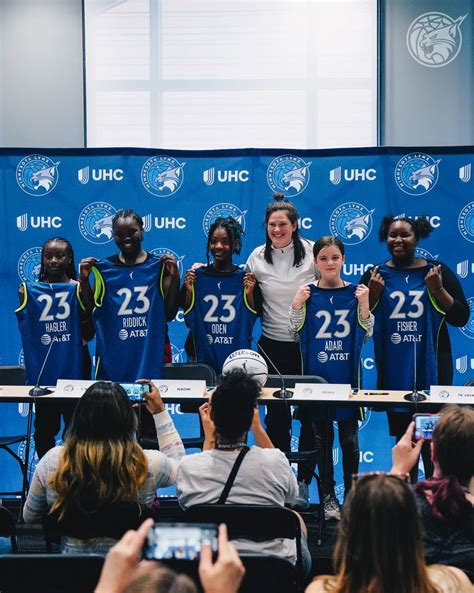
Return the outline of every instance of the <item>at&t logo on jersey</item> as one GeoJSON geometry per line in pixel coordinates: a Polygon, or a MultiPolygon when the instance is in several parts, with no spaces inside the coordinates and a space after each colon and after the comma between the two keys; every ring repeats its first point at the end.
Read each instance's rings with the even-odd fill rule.
{"type": "Polygon", "coordinates": [[[469,273],[474,274],[474,262],[470,262],[470,261],[466,259],[466,260],[457,263],[456,268],[456,272],[461,278],[465,278],[467,277],[469,273]]]}
{"type": "Polygon", "coordinates": [[[51,192],[56,186],[58,179],[58,167],[60,162],[54,162],[48,157],[38,154],[33,154],[27,156],[21,160],[17,166],[16,173],[17,182],[20,188],[26,193],[33,196],[40,195],[45,195],[51,192]]]}
{"type": "Polygon", "coordinates": [[[461,211],[458,218],[458,227],[461,234],[466,240],[470,242],[474,242],[474,202],[469,202],[461,211]]]}
{"type": "Polygon", "coordinates": [[[18,274],[21,280],[27,282],[33,282],[38,280],[41,266],[41,255],[42,247],[34,247],[27,250],[20,256],[17,267],[18,274]]]}
{"type": "Polygon", "coordinates": [[[286,193],[291,196],[297,195],[303,192],[308,185],[310,178],[310,169],[311,162],[306,162],[302,159],[294,155],[287,154],[274,158],[267,169],[267,180],[268,184],[273,191],[277,193],[286,193]]]}
{"type": "Polygon", "coordinates": [[[422,153],[410,153],[399,160],[396,166],[394,175],[396,183],[401,190],[407,194],[417,196],[426,194],[436,185],[439,174],[438,165],[442,159],[435,160],[429,155],[422,153]]]}
{"type": "Polygon", "coordinates": [[[28,212],[17,216],[16,225],[19,230],[23,232],[27,230],[28,226],[32,228],[61,228],[62,224],[62,219],[58,216],[28,216],[28,212]]]}
{"type": "Polygon", "coordinates": [[[341,205],[334,210],[329,219],[329,227],[332,234],[338,237],[345,244],[351,245],[363,242],[369,235],[373,227],[373,222],[372,217],[374,209],[369,210],[362,204],[355,202],[349,202],[341,205]]]}
{"type": "Polygon", "coordinates": [[[209,208],[206,212],[203,219],[203,229],[204,233],[207,237],[210,228],[215,220],[220,217],[233,217],[239,222],[243,230],[245,230],[245,216],[248,210],[241,210],[233,204],[229,203],[218,203],[209,208]]]}
{"type": "Polygon", "coordinates": [[[184,173],[183,169],[186,163],[181,163],[169,156],[161,155],[147,160],[143,166],[141,172],[141,177],[143,185],[148,192],[155,196],[162,197],[166,197],[175,193],[181,188],[184,178],[184,173]]]}
{"type": "Polygon", "coordinates": [[[79,229],[83,237],[92,243],[99,244],[104,244],[109,242],[113,239],[112,220],[116,212],[115,208],[106,202],[94,202],[87,205],[80,213],[78,223],[79,229]]]}
{"type": "Polygon", "coordinates": [[[474,339],[474,296],[467,299],[470,309],[470,317],[467,323],[464,327],[460,327],[459,329],[466,338],[474,339]]]}
{"type": "Polygon", "coordinates": [[[462,35],[460,26],[467,16],[466,14],[455,19],[441,12],[427,12],[414,19],[408,30],[406,40],[408,50],[413,59],[423,66],[436,68],[447,65],[456,58],[462,46],[462,35]]]}
{"type": "Polygon", "coordinates": [[[349,182],[366,181],[374,181],[376,178],[376,170],[372,168],[366,169],[343,169],[339,166],[329,171],[329,178],[330,182],[334,185],[339,185],[342,180],[349,182]]]}
{"type": "Polygon", "coordinates": [[[183,268],[183,262],[185,255],[180,256],[174,251],[168,248],[164,247],[158,247],[150,250],[150,253],[160,258],[165,255],[170,255],[175,258],[180,276],[182,276],[183,268]]]}
{"type": "Polygon", "coordinates": [[[215,167],[211,167],[203,172],[203,180],[206,185],[212,186],[216,181],[220,183],[231,182],[245,182],[249,181],[250,175],[248,170],[217,170],[217,177],[215,167]]]}
{"type": "Polygon", "coordinates": [[[79,182],[84,185],[88,183],[92,178],[92,181],[122,181],[124,177],[124,171],[119,168],[115,169],[111,168],[101,168],[97,169],[86,166],[87,167],[82,168],[77,171],[77,177],[79,182]]]}

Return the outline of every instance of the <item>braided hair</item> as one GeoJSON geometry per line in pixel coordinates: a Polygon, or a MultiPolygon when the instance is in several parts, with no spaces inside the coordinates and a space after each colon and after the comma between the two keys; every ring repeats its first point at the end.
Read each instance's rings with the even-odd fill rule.
{"type": "Polygon", "coordinates": [[[44,242],[41,252],[41,263],[39,276],[38,280],[42,282],[46,281],[46,276],[44,268],[43,255],[44,257],[44,251],[47,245],[53,242],[60,242],[65,243],[69,252],[69,261],[66,272],[69,278],[73,280],[77,280],[77,276],[76,269],[74,259],[74,252],[71,243],[66,239],[62,237],[53,237],[44,242]]]}
{"type": "Polygon", "coordinates": [[[112,220],[112,228],[114,228],[118,220],[126,218],[132,218],[138,225],[141,231],[145,230],[144,229],[144,225],[142,217],[138,213],[132,209],[122,209],[117,211],[112,220]]]}

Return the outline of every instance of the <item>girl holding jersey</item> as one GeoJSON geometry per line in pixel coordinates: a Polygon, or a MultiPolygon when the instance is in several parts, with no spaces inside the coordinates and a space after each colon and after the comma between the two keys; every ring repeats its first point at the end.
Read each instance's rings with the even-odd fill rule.
{"type": "MultiPolygon", "coordinates": [[[[313,248],[314,261],[320,275],[319,279],[298,289],[290,308],[290,331],[299,338],[304,374],[319,375],[331,383],[348,383],[359,389],[361,376],[360,360],[363,343],[373,332],[373,318],[369,310],[369,289],[362,284],[355,287],[341,278],[341,270],[345,260],[344,245],[337,237],[325,236],[316,241],[313,248]]],[[[334,491],[332,448],[334,438],[333,421],[337,421],[342,455],[345,492],[346,496],[351,486],[351,476],[358,471],[359,450],[358,445],[358,423],[361,411],[357,408],[316,406],[312,411],[316,448],[328,452],[323,488],[326,518],[339,519],[339,510],[334,491]],[[326,434],[328,441],[324,446],[326,434]]]]}

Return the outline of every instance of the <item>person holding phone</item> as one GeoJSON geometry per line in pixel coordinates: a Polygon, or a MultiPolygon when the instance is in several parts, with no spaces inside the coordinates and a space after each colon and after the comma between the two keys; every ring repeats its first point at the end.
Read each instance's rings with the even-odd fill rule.
{"type": "MultiPolygon", "coordinates": [[[[314,262],[319,272],[319,278],[310,284],[305,284],[298,289],[289,310],[289,333],[299,339],[304,374],[319,375],[329,383],[348,383],[356,388],[361,388],[361,356],[363,343],[372,335],[374,319],[369,310],[369,289],[364,285],[354,286],[341,278],[341,271],[345,261],[344,245],[337,237],[323,236],[314,243],[313,250],[314,262]]],[[[357,473],[359,464],[358,421],[362,419],[360,408],[311,406],[311,411],[315,440],[315,449],[327,452],[323,487],[325,519],[340,519],[339,505],[334,490],[334,471],[332,453],[334,437],[333,421],[337,421],[344,476],[344,493],[346,497],[351,487],[353,473],[357,473]]],[[[313,472],[309,472],[305,482],[310,483],[313,472]]]]}
{"type": "MultiPolygon", "coordinates": [[[[75,526],[84,521],[100,521],[103,509],[118,502],[137,503],[151,508],[155,502],[157,488],[174,484],[176,480],[178,462],[184,455],[184,447],[157,389],[150,381],[142,380],[152,389],[145,393],[146,407],[153,417],[160,450],[143,450],[136,441],[137,418],[125,392],[119,384],[107,382],[97,382],[88,388],[78,403],[63,445],[52,449],[42,458],[36,468],[23,512],[24,521],[28,523],[41,521],[46,515],[53,514],[58,517],[58,523],[75,526]]],[[[66,536],[61,539],[61,550],[66,553],[101,552],[108,550],[115,542],[111,537],[96,538],[90,541],[66,536]]]]}
{"type": "Polygon", "coordinates": [[[91,257],[82,260],[80,266],[81,294],[88,310],[92,312],[96,328],[96,379],[130,382],[144,376],[158,378],[162,377],[167,331],[166,322],[174,319],[178,306],[179,274],[175,259],[170,256],[157,257],[143,250],[144,227],[141,215],[130,209],[117,211],[112,221],[112,228],[119,253],[101,260],[91,257]],[[91,272],[95,280],[93,291],[89,282],[91,272]]]}
{"type": "MultiPolygon", "coordinates": [[[[416,485],[415,494],[424,534],[425,554],[427,563],[437,563],[455,566],[463,570],[474,584],[474,410],[468,406],[449,406],[441,411],[439,421],[432,432],[431,453],[434,469],[433,477],[416,485]]],[[[413,443],[415,423],[412,422],[403,436],[392,450],[393,465],[391,472],[398,474],[408,473],[416,465],[423,440],[413,443]]]]}
{"type": "Polygon", "coordinates": [[[371,474],[358,477],[345,504],[334,550],[334,575],[319,576],[306,588],[306,593],[366,593],[373,591],[379,593],[472,593],[472,587],[466,575],[459,569],[449,566],[427,566],[423,557],[422,533],[414,497],[409,485],[396,476],[384,474],[371,474]]]}
{"type": "MultiPolygon", "coordinates": [[[[91,362],[87,344],[94,336],[94,329],[91,316],[87,311],[80,297],[74,260],[74,251],[69,241],[61,237],[54,237],[46,241],[42,246],[39,278],[37,282],[23,282],[19,289],[19,306],[15,311],[21,336],[24,355],[27,385],[36,385],[39,381],[41,385],[55,386],[58,379],[91,379],[91,362]]],[[[64,421],[64,433],[69,425],[76,405],[76,399],[69,400],[36,400],[35,409],[34,438],[37,455],[41,459],[55,444],[55,438],[61,427],[61,416],[64,421]]]]}
{"type": "MultiPolygon", "coordinates": [[[[377,388],[384,390],[428,390],[432,384],[452,385],[453,369],[450,340],[446,323],[460,327],[469,321],[470,310],[461,286],[454,273],[446,265],[435,260],[418,257],[416,250],[420,239],[428,237],[433,230],[427,217],[416,218],[384,216],[379,229],[379,239],[385,242],[390,253],[390,259],[366,272],[360,282],[368,286],[370,306],[375,316],[374,345],[377,370],[377,388]]],[[[404,434],[411,418],[404,408],[388,412],[390,434],[398,439],[404,434]]],[[[426,476],[431,475],[429,448],[424,447],[422,453],[426,476]]],[[[412,481],[417,481],[416,467],[412,475],[412,481]]]]}
{"type": "MultiPolygon", "coordinates": [[[[140,562],[142,549],[144,545],[148,534],[153,525],[152,520],[147,519],[137,531],[129,531],[109,552],[101,572],[100,578],[94,593],[197,593],[197,587],[187,576],[178,574],[164,566],[153,562],[140,562]]],[[[237,593],[246,570],[233,544],[228,541],[227,528],[222,523],[219,527],[218,544],[218,556],[214,562],[212,548],[206,544],[202,546],[199,564],[199,577],[204,593],[237,593]]]]}

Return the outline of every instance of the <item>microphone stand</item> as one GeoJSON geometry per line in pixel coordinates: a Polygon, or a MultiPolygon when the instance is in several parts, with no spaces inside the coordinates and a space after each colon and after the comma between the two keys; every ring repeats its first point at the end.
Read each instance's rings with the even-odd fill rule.
{"type": "Polygon", "coordinates": [[[414,345],[414,383],[412,392],[408,393],[404,395],[404,399],[409,402],[416,403],[426,400],[426,396],[421,392],[417,390],[417,355],[416,350],[417,350],[416,346],[417,342],[415,340],[414,345]]]}
{"type": "Polygon", "coordinates": [[[265,357],[271,364],[276,371],[281,382],[281,388],[273,392],[273,397],[280,399],[284,399],[284,400],[293,398],[293,392],[286,389],[284,380],[283,376],[258,341],[255,341],[258,349],[262,352],[265,357]]]}
{"type": "Polygon", "coordinates": [[[29,392],[29,396],[35,397],[47,395],[52,393],[52,391],[45,387],[40,387],[40,380],[46,363],[49,357],[53,343],[55,342],[55,337],[53,336],[46,355],[41,368],[35,385],[29,392]]]}

